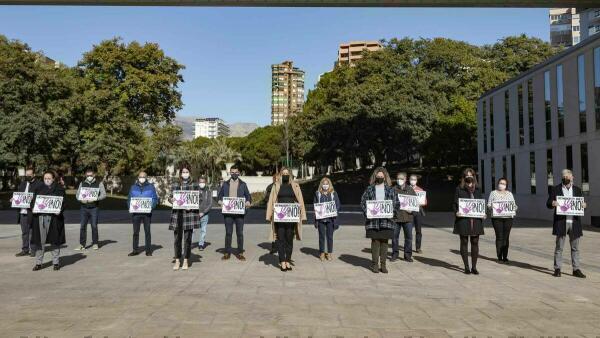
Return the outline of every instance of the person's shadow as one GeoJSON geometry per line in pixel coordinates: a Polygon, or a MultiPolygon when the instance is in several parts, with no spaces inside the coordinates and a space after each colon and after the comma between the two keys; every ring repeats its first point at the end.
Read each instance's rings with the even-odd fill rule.
{"type": "MultiPolygon", "coordinates": [[[[150,251],[152,254],[155,251],[162,249],[164,247],[161,245],[151,244],[150,251]]],[[[145,247],[141,247],[139,250],[140,252],[143,251],[145,251],[146,247],[144,246],[145,247]],[[142,250],[141,248],[142,248],[144,249],[142,250]]]]}
{"type": "MultiPolygon", "coordinates": [[[[85,254],[81,253],[78,253],[66,256],[61,256],[59,261],[60,263],[61,268],[74,264],[79,261],[84,259],[88,257],[85,254]]],[[[53,265],[51,261],[50,261],[43,264],[41,268],[46,268],[51,266],[53,265]]]]}
{"type": "Polygon", "coordinates": [[[422,256],[413,256],[413,259],[421,263],[429,265],[435,267],[440,267],[451,270],[461,272],[465,271],[462,269],[458,266],[447,262],[435,259],[422,256]]]}
{"type": "Polygon", "coordinates": [[[319,258],[320,256],[320,251],[316,249],[308,247],[302,247],[300,250],[303,254],[315,257],[315,258],[319,258]]]}
{"type": "Polygon", "coordinates": [[[194,253],[190,253],[190,258],[188,259],[188,263],[190,267],[193,266],[194,263],[201,263],[202,259],[202,256],[194,253]]]}
{"type": "Polygon", "coordinates": [[[118,243],[117,241],[111,240],[102,240],[98,242],[98,244],[99,248],[103,248],[104,246],[116,243],[118,243]]]}
{"type": "MultiPolygon", "coordinates": [[[[508,264],[504,264],[508,266],[513,266],[525,269],[527,269],[535,271],[546,274],[552,275],[553,271],[547,268],[534,265],[528,263],[510,260],[508,264]]],[[[478,257],[482,259],[497,263],[499,261],[495,258],[488,257],[480,254],[479,254],[478,257]]],[[[458,250],[452,249],[451,252],[455,254],[460,255],[460,251],[458,250]]]]}
{"type": "Polygon", "coordinates": [[[351,265],[364,268],[369,270],[371,269],[372,261],[369,259],[353,255],[345,254],[343,254],[338,257],[340,261],[344,262],[351,265]]]}

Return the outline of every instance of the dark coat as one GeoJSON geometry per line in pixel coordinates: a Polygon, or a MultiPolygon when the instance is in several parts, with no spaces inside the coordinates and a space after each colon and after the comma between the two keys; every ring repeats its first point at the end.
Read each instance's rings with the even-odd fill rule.
{"type": "MultiPolygon", "coordinates": [[[[59,246],[66,243],[64,218],[63,211],[64,213],[65,204],[63,200],[61,211],[59,215],[52,214],[50,227],[46,239],[46,244],[50,244],[59,246]]],[[[56,182],[49,186],[47,186],[43,183],[36,186],[36,189],[34,193],[34,202],[37,195],[41,195],[62,196],[64,199],[65,193],[64,188],[56,182]]],[[[39,223],[39,219],[42,214],[33,214],[30,224],[31,234],[31,243],[41,247],[41,237],[39,223]]]]}
{"type": "MultiPolygon", "coordinates": [[[[330,194],[322,194],[317,190],[314,195],[313,204],[334,201],[336,205],[336,210],[339,212],[341,209],[341,203],[339,199],[338,194],[334,191],[330,194]]],[[[318,223],[333,222],[336,231],[339,227],[338,217],[329,218],[318,220],[315,217],[315,227],[317,227],[318,223]]]]}
{"type": "MultiPolygon", "coordinates": [[[[560,236],[566,236],[566,220],[567,216],[563,215],[556,215],[556,208],[552,206],[552,202],[556,200],[556,196],[563,196],[562,183],[549,189],[549,196],[547,202],[547,207],[550,209],[554,209],[553,226],[553,235],[560,236]]],[[[573,233],[572,235],[576,238],[583,236],[581,220],[579,216],[573,216],[573,220],[572,229],[573,233]]],[[[573,193],[573,197],[582,197],[582,190],[578,187],[572,184],[573,193]]]]}
{"type": "MultiPolygon", "coordinates": [[[[414,218],[412,213],[404,210],[396,209],[395,212],[395,221],[399,223],[413,223],[414,218]]],[[[396,185],[395,190],[396,194],[409,195],[417,196],[415,192],[411,186],[406,184],[402,187],[396,185]]]]}
{"type": "MultiPolygon", "coordinates": [[[[37,187],[40,183],[39,179],[35,178],[30,184],[30,186],[28,192],[33,193],[37,187]]],[[[25,192],[27,181],[23,180],[19,185],[17,191],[18,192],[25,192]]],[[[27,209],[28,219],[31,220],[31,211],[33,207],[33,203],[34,201],[33,198],[30,207],[27,209]]],[[[17,224],[20,224],[21,220],[21,209],[18,209],[17,222],[17,224]]]]}
{"type": "MultiPolygon", "coordinates": [[[[456,216],[453,233],[463,236],[474,236],[483,235],[484,231],[483,220],[478,218],[472,218],[460,217],[456,216]]],[[[466,187],[462,189],[460,186],[456,188],[453,206],[454,213],[458,212],[458,203],[460,198],[465,198],[484,199],[483,195],[480,189],[476,188],[473,193],[473,198],[470,194],[466,187]]]]}
{"type": "MultiPolygon", "coordinates": [[[[376,190],[375,185],[369,185],[363,194],[361,200],[361,207],[366,218],[365,225],[366,231],[373,230],[379,231],[384,230],[392,230],[396,228],[396,224],[393,219],[366,219],[367,209],[367,200],[376,200],[376,190]]],[[[393,201],[395,211],[399,206],[399,201],[396,193],[394,188],[389,186],[385,185],[385,199],[393,201]]]]}
{"type": "MultiPolygon", "coordinates": [[[[252,201],[251,195],[245,182],[238,178],[239,182],[237,192],[237,197],[244,197],[246,201],[247,202],[251,203],[252,201]]],[[[220,190],[219,191],[217,200],[222,201],[224,196],[225,197],[230,197],[229,194],[230,180],[223,182],[223,183],[220,190]]]]}

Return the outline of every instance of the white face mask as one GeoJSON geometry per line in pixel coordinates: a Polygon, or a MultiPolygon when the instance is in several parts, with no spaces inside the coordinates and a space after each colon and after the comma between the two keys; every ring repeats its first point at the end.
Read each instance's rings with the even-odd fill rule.
{"type": "Polygon", "coordinates": [[[88,176],[87,175],[86,180],[89,182],[93,181],[94,177],[92,176],[88,176]]]}
{"type": "Polygon", "coordinates": [[[188,178],[189,180],[190,174],[188,173],[182,173],[181,176],[182,178],[187,180],[188,178]]]}
{"type": "Polygon", "coordinates": [[[199,187],[202,189],[204,189],[206,187],[206,183],[199,183],[199,187]]]}
{"type": "Polygon", "coordinates": [[[52,185],[53,181],[52,179],[44,179],[44,181],[45,185],[49,186],[52,185]]]}
{"type": "Polygon", "coordinates": [[[146,182],[146,178],[145,177],[142,177],[138,178],[138,181],[143,184],[144,183],[146,182]]]}
{"type": "Polygon", "coordinates": [[[417,182],[417,180],[410,180],[411,187],[412,186],[416,186],[417,182]]]}
{"type": "Polygon", "coordinates": [[[498,190],[502,191],[506,190],[506,184],[499,184],[498,186],[498,190]]]}
{"type": "Polygon", "coordinates": [[[398,185],[403,186],[405,183],[406,182],[405,179],[399,179],[397,180],[398,184],[398,185]]]}
{"type": "Polygon", "coordinates": [[[325,185],[322,185],[323,190],[327,191],[329,189],[329,185],[327,184],[323,184],[325,185]]]}

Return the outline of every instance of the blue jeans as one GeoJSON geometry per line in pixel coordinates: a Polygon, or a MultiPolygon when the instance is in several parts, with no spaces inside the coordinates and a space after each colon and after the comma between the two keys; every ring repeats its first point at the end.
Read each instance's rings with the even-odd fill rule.
{"type": "Polygon", "coordinates": [[[98,207],[93,207],[81,206],[81,212],[80,235],[80,245],[85,247],[87,238],[87,225],[89,221],[92,231],[92,244],[98,244],[98,207]]]}
{"type": "Polygon", "coordinates": [[[333,241],[334,225],[332,221],[326,222],[322,222],[318,222],[319,246],[319,252],[324,254],[325,250],[325,242],[327,242],[327,253],[332,253],[333,249],[333,241]]]}
{"type": "Polygon", "coordinates": [[[207,230],[207,225],[209,220],[209,216],[210,215],[206,214],[200,218],[200,225],[199,234],[200,232],[199,239],[199,247],[203,247],[205,243],[205,239],[207,230]]]}
{"type": "Polygon", "coordinates": [[[399,252],[399,244],[400,230],[402,229],[404,233],[404,257],[409,259],[412,255],[412,237],[413,223],[406,223],[398,222],[394,230],[394,236],[392,240],[392,250],[394,256],[398,256],[399,252]]]}

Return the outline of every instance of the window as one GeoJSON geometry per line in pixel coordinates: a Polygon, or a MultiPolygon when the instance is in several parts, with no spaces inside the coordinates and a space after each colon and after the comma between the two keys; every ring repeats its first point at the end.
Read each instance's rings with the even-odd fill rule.
{"type": "Polygon", "coordinates": [[[586,111],[586,106],[585,83],[585,59],[583,54],[578,56],[578,84],[579,106],[579,128],[581,133],[587,132],[587,127],[586,120],[587,116],[586,111]]]}
{"type": "Polygon", "coordinates": [[[493,96],[490,100],[490,147],[492,152],[494,152],[495,145],[494,134],[494,115],[493,96]]]}
{"type": "Polygon", "coordinates": [[[511,155],[511,180],[512,192],[515,193],[516,193],[517,186],[516,183],[516,167],[515,154],[511,155]]]}
{"type": "Polygon", "coordinates": [[[484,100],[482,103],[482,115],[483,143],[483,153],[487,153],[487,108],[486,110],[487,102],[484,100]]]}
{"type": "Polygon", "coordinates": [[[491,158],[491,173],[492,187],[495,187],[496,183],[495,166],[495,159],[493,158],[491,158]]]}
{"type": "Polygon", "coordinates": [[[481,160],[480,163],[479,174],[480,172],[480,181],[481,179],[480,185],[482,193],[485,194],[485,173],[484,160],[481,160]]]}
{"type": "Polygon", "coordinates": [[[547,167],[547,183],[548,187],[552,187],[554,182],[553,181],[553,172],[552,168],[553,166],[553,162],[552,149],[548,149],[547,152],[547,158],[546,156],[547,162],[546,161],[547,167]]]}
{"type": "Polygon", "coordinates": [[[529,155],[530,161],[529,160],[530,166],[530,188],[531,194],[536,194],[536,169],[535,154],[534,152],[530,152],[530,157],[529,155]]]}
{"type": "Polygon", "coordinates": [[[564,103],[563,72],[563,66],[559,64],[556,68],[557,88],[557,101],[558,123],[558,137],[564,137],[564,116],[565,118],[564,109],[564,103]]]}
{"type": "Polygon", "coordinates": [[[529,79],[527,83],[528,107],[529,132],[529,143],[532,144],[534,143],[534,124],[533,103],[533,90],[532,79],[529,79]]]}
{"type": "Polygon", "coordinates": [[[581,171],[582,169],[581,175],[582,187],[581,187],[584,194],[589,194],[589,183],[588,152],[588,148],[587,143],[582,143],[580,147],[581,159],[581,171]]]}
{"type": "Polygon", "coordinates": [[[580,26],[573,26],[572,29],[574,32],[580,31],[580,26]]]}
{"type": "Polygon", "coordinates": [[[545,71],[544,74],[544,96],[545,104],[544,102],[545,108],[545,122],[546,140],[552,140],[551,123],[551,104],[550,81],[550,71],[545,71]]]}
{"type": "Polygon", "coordinates": [[[523,85],[519,83],[518,90],[518,112],[519,134],[519,145],[524,145],[524,123],[523,118],[524,120],[523,101],[523,85]]]}
{"type": "Polygon", "coordinates": [[[594,90],[595,112],[595,118],[596,130],[600,130],[600,47],[594,49],[594,90]]]}
{"type": "Polygon", "coordinates": [[[505,118],[505,124],[506,144],[506,149],[510,148],[510,108],[509,91],[505,90],[504,100],[505,118]]]}
{"type": "Polygon", "coordinates": [[[566,146],[566,157],[567,169],[572,170],[573,170],[573,155],[572,146],[570,145],[568,146],[566,146]]]}

